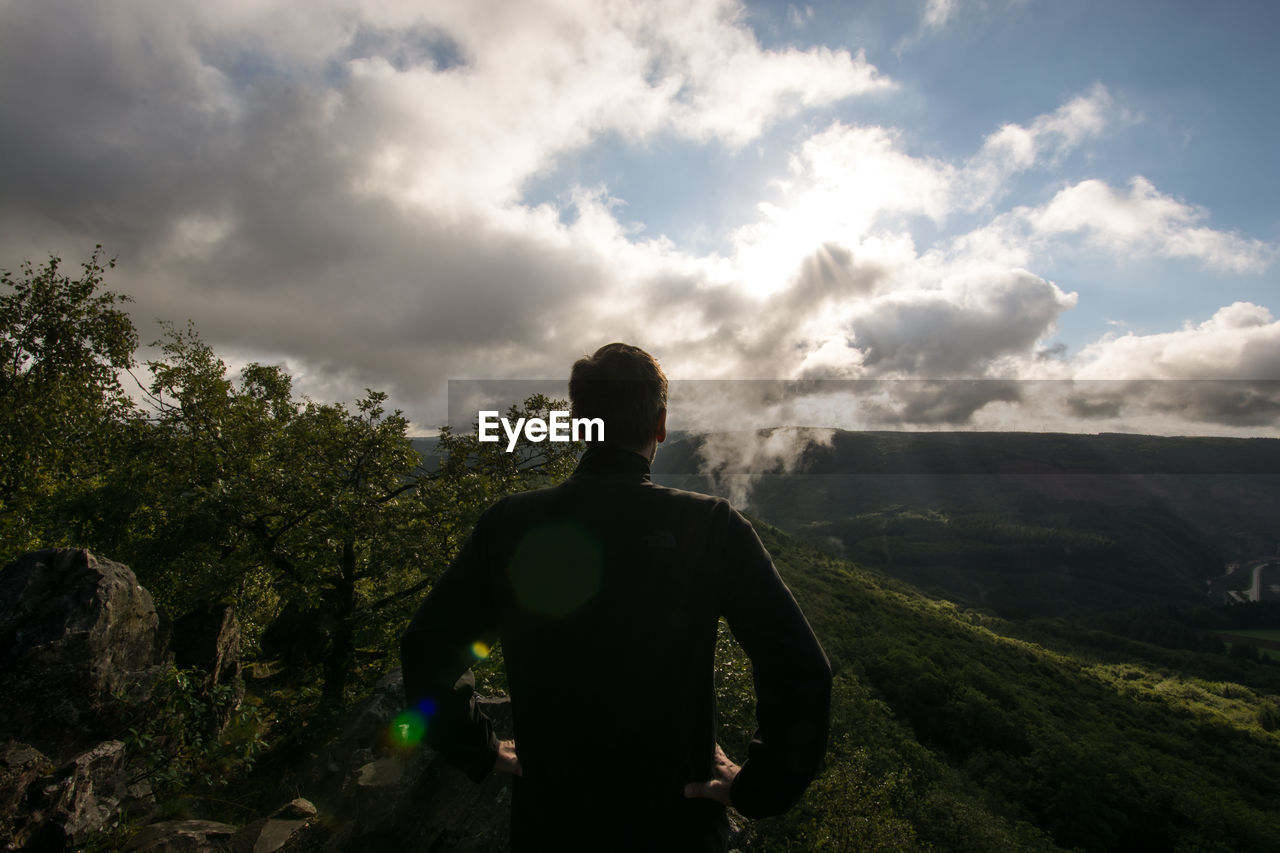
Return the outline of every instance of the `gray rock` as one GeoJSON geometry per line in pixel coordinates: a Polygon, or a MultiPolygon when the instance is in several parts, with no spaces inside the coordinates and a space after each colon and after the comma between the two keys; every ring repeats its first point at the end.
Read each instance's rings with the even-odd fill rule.
{"type": "Polygon", "coordinates": [[[199,608],[175,620],[172,627],[171,647],[177,664],[182,667],[197,666],[208,674],[210,686],[226,682],[240,675],[240,627],[233,608],[227,604],[210,604],[199,608]]]}
{"type": "Polygon", "coordinates": [[[241,675],[240,648],[241,633],[239,623],[231,605],[221,604],[201,607],[173,621],[171,644],[175,664],[180,667],[197,667],[206,674],[201,686],[202,697],[209,701],[221,687],[231,691],[225,702],[211,703],[218,711],[212,722],[212,735],[220,732],[228,723],[244,697],[244,685],[241,675]]]}
{"type": "MultiPolygon", "coordinates": [[[[468,851],[497,853],[508,848],[510,795],[509,779],[495,775],[477,786],[426,747],[403,748],[391,735],[393,723],[404,707],[401,671],[395,670],[380,681],[374,692],[354,709],[339,737],[319,751],[290,783],[315,800],[325,818],[304,828],[281,849],[283,853],[371,851],[468,851]]],[[[510,702],[505,698],[479,700],[501,737],[511,738],[510,702]]]]}
{"type": "Polygon", "coordinates": [[[147,826],[131,839],[125,849],[134,853],[221,853],[232,850],[232,841],[236,828],[227,824],[204,820],[179,820],[158,823],[147,826]]]}
{"type": "Polygon", "coordinates": [[[303,820],[317,816],[318,812],[314,804],[304,798],[299,797],[282,806],[272,813],[271,818],[286,820],[303,820]]]}
{"type": "Polygon", "coordinates": [[[59,851],[83,844],[94,834],[112,824],[117,816],[126,787],[124,743],[113,741],[106,741],[79,755],[53,773],[34,782],[27,788],[26,803],[29,812],[19,818],[19,825],[15,826],[14,839],[25,849],[59,851]]]}
{"type": "Polygon", "coordinates": [[[0,850],[6,851],[16,849],[21,845],[17,838],[25,838],[31,832],[28,793],[35,782],[50,772],[53,768],[46,756],[26,744],[10,741],[0,745],[0,850]]]}
{"type": "Polygon", "coordinates": [[[58,762],[97,741],[118,732],[127,707],[146,698],[166,655],[154,602],[128,567],[76,549],[50,549],[22,556],[0,571],[0,695],[22,699],[0,703],[0,736],[29,743],[58,762]]]}
{"type": "Polygon", "coordinates": [[[317,810],[311,802],[302,798],[296,798],[275,811],[267,818],[253,822],[238,832],[233,840],[233,853],[274,853],[283,849],[303,831],[317,815],[317,810]]]}

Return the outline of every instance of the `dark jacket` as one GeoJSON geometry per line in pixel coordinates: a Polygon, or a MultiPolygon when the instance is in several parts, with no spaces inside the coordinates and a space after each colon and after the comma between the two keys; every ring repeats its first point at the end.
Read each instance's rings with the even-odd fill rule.
{"type": "Polygon", "coordinates": [[[753,663],[758,727],[730,796],[736,809],[749,818],[778,814],[794,804],[817,771],[826,746],[832,671],[820,645],[750,524],[723,499],[657,486],[650,481],[648,463],[641,455],[598,445],[588,449],[573,476],[558,486],[509,496],[487,509],[453,563],[436,584],[401,639],[407,703],[428,712],[426,741],[478,782],[493,769],[498,741],[475,703],[469,672],[480,643],[490,646],[500,640],[508,678],[516,744],[524,775],[513,780],[512,844],[515,850],[563,849],[724,850],[727,830],[723,808],[712,801],[685,799],[684,784],[709,779],[717,734],[713,672],[718,618],[722,616],[753,663]]]}

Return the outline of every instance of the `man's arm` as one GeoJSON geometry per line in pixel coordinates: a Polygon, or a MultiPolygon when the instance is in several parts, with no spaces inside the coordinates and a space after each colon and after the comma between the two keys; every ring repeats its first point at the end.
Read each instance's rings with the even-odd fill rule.
{"type": "Polygon", "coordinates": [[[731,780],[728,794],[732,805],[746,817],[761,817],[783,813],[798,800],[819,769],[826,748],[830,716],[831,668],[823,650],[756,533],[739,513],[731,510],[726,543],[730,561],[721,585],[722,610],[732,632],[751,660],[757,704],[757,726],[740,772],[729,762],[721,777],[731,780]]]}
{"type": "Polygon", "coordinates": [[[490,722],[478,706],[470,667],[496,640],[496,625],[486,553],[487,512],[442,577],[438,580],[401,637],[401,653],[407,706],[425,716],[425,741],[477,783],[496,769],[519,772],[512,743],[498,741],[490,722]]]}

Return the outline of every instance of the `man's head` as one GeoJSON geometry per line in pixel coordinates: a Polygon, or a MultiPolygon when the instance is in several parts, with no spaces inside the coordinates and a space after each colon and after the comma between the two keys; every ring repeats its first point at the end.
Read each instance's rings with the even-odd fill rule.
{"type": "Polygon", "coordinates": [[[655,444],[665,438],[665,421],[668,383],[664,373],[654,358],[640,348],[622,343],[611,343],[597,350],[593,355],[579,359],[573,366],[569,382],[569,393],[573,417],[603,418],[605,443],[650,455],[655,444]]]}

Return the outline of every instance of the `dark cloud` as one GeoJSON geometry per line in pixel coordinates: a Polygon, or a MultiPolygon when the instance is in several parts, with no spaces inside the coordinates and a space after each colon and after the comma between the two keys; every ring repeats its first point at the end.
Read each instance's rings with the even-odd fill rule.
{"type": "Polygon", "coordinates": [[[0,179],[6,187],[0,210],[7,234],[5,265],[14,267],[40,245],[41,220],[57,221],[62,239],[46,249],[73,258],[100,242],[122,262],[111,284],[136,297],[135,314],[147,337],[151,319],[195,320],[202,335],[219,347],[304,363],[315,381],[390,388],[402,402],[417,403],[451,376],[517,371],[571,352],[572,337],[561,346],[543,336],[608,274],[594,260],[466,213],[449,217],[404,207],[358,187],[367,165],[355,154],[372,148],[379,127],[391,120],[320,89],[269,74],[255,78],[226,109],[210,106],[209,73],[176,47],[144,50],[121,37],[90,38],[83,15],[54,28],[27,14],[9,31],[0,65],[4,102],[17,105],[0,116],[0,179]]]}
{"type": "Polygon", "coordinates": [[[1224,427],[1280,427],[1280,380],[1189,379],[1185,380],[1082,380],[1059,382],[1026,383],[1041,388],[1040,396],[1052,395],[1061,400],[1063,410],[1072,418],[1088,421],[1139,418],[1152,415],[1170,417],[1181,423],[1196,423],[1224,427]]]}
{"type": "Polygon", "coordinates": [[[826,299],[850,300],[870,295],[878,281],[884,277],[885,271],[879,263],[858,263],[852,250],[835,242],[826,242],[802,261],[795,284],[783,292],[779,300],[794,306],[813,308],[826,299]]]}
{"type": "Polygon", "coordinates": [[[1182,419],[1223,426],[1280,428],[1280,381],[1240,380],[1189,380],[1185,381],[1156,381],[1138,384],[1134,390],[1140,389],[1142,393],[1141,402],[1152,411],[1175,416],[1182,419]]]}
{"type": "Polygon", "coordinates": [[[1023,270],[962,282],[948,289],[895,292],[875,302],[872,308],[849,323],[854,346],[863,351],[862,365],[877,375],[930,376],[981,375],[990,362],[1002,356],[1027,354],[1073,300],[1051,283],[1023,270]]]}
{"type": "Polygon", "coordinates": [[[1094,391],[1069,392],[1063,401],[1066,411],[1074,418],[1092,419],[1101,418],[1115,418],[1120,416],[1124,409],[1127,396],[1122,390],[1092,390],[1094,391]]]}

